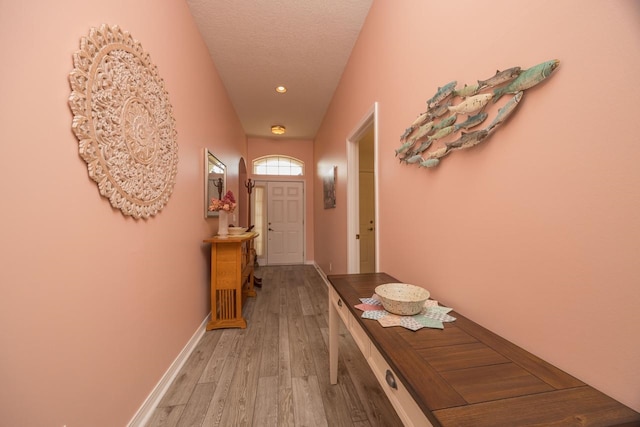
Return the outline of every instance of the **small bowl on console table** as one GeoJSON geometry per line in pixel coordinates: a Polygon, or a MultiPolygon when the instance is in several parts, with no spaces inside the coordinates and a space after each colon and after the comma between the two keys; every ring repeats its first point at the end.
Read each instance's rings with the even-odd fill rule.
{"type": "Polygon", "coordinates": [[[233,227],[229,226],[228,229],[229,235],[239,235],[244,233],[246,229],[246,227],[233,227]]]}
{"type": "Polygon", "coordinates": [[[430,292],[423,288],[418,286],[404,283],[387,283],[376,287],[375,292],[379,297],[385,310],[391,313],[399,315],[408,316],[417,314],[421,312],[427,299],[430,297],[430,292]]]}

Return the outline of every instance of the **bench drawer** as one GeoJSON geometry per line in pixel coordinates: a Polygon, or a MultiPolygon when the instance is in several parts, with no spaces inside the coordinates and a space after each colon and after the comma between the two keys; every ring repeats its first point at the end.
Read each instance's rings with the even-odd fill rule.
{"type": "Polygon", "coordinates": [[[348,328],[349,326],[349,311],[347,305],[342,300],[337,292],[331,287],[329,289],[329,295],[331,304],[333,305],[338,313],[344,324],[348,328]]]}
{"type": "Polygon", "coordinates": [[[413,399],[403,384],[399,380],[375,346],[371,344],[370,351],[369,364],[390,401],[396,410],[400,418],[405,426],[422,427],[432,427],[432,425],[426,417],[420,408],[413,399]]]}
{"type": "Polygon", "coordinates": [[[368,359],[370,355],[370,349],[371,343],[369,338],[364,330],[360,325],[355,317],[350,314],[349,318],[350,324],[348,328],[350,332],[353,339],[359,348],[365,359],[368,359]]]}

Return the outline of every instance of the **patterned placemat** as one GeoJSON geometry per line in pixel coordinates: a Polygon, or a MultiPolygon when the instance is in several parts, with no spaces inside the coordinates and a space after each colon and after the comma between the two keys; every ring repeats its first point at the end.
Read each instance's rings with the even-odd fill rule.
{"type": "Polygon", "coordinates": [[[402,316],[390,313],[385,310],[378,296],[375,294],[370,298],[360,298],[361,303],[354,307],[363,311],[362,318],[376,320],[384,327],[399,326],[415,331],[425,327],[429,328],[444,329],[443,322],[454,322],[456,318],[448,314],[453,308],[440,306],[437,301],[429,299],[425,302],[423,310],[418,314],[410,316],[402,316]]]}

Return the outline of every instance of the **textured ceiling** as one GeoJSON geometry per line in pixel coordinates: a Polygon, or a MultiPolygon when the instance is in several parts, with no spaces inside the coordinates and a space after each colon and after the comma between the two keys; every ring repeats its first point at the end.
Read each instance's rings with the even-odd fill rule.
{"type": "Polygon", "coordinates": [[[272,124],[282,124],[288,129],[285,138],[311,139],[315,137],[373,0],[186,0],[247,135],[257,137],[275,137],[269,132],[272,124]],[[274,87],[284,85],[289,89],[285,95],[276,94],[274,87]]]}

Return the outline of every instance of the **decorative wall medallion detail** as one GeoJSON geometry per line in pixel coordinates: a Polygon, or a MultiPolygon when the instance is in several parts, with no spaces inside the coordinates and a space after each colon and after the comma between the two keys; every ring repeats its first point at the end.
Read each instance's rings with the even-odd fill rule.
{"type": "Polygon", "coordinates": [[[171,105],[163,82],[149,56],[131,35],[117,26],[103,26],[91,29],[88,36],[80,38],[80,49],[73,56],[74,68],[70,75],[71,92],[69,103],[73,116],[72,128],[79,142],[79,153],[88,165],[89,176],[97,183],[101,195],[109,199],[112,206],[121,210],[123,214],[139,218],[147,218],[158,213],[168,201],[174,187],[178,160],[177,133],[175,129],[171,105]]]}

